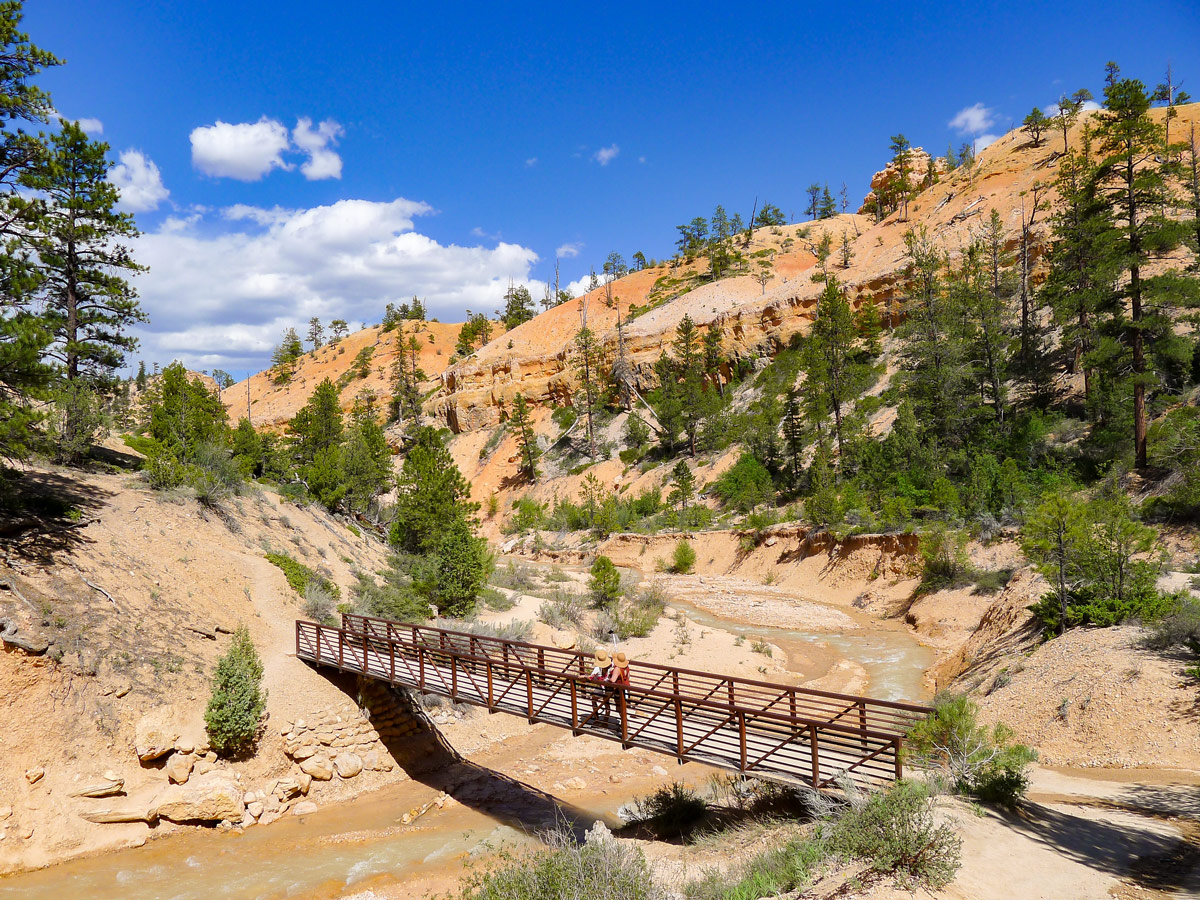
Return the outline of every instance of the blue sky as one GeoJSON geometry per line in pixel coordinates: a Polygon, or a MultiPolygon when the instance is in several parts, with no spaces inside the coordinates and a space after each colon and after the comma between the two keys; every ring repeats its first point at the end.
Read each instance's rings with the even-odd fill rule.
{"type": "Polygon", "coordinates": [[[800,218],[808,183],[846,184],[855,207],[897,131],[937,154],[972,137],[1001,133],[1036,106],[1085,85],[1099,95],[1106,60],[1116,59],[1126,73],[1155,84],[1170,61],[1191,92],[1200,96],[1200,14],[1188,3],[1067,3],[785,4],[558,4],[226,2],[32,0],[24,23],[34,42],[68,60],[41,79],[62,116],[89,120],[123,166],[115,175],[144,233],[135,250],[153,270],[138,281],[152,324],[141,331],[145,358],[242,371],[261,367],[284,326],[318,316],[377,321],[387,300],[422,294],[443,322],[497,306],[509,278],[532,282],[551,276],[557,252],[565,281],[581,279],[612,250],[669,256],[678,225],[721,204],[746,216],[757,196],[800,218]]]}

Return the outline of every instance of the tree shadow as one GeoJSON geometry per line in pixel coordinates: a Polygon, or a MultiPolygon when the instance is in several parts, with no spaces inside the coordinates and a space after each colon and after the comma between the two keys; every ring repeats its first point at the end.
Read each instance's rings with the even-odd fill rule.
{"type": "MultiPolygon", "coordinates": [[[[576,841],[582,841],[597,814],[563,802],[550,794],[515,778],[466,759],[452,746],[408,691],[392,686],[386,686],[393,702],[407,713],[419,726],[417,734],[401,737],[380,736],[380,740],[393,760],[415,781],[449,795],[466,807],[485,814],[517,829],[530,833],[567,828],[576,841]]],[[[358,703],[361,695],[357,676],[318,666],[316,671],[358,703]]]]}
{"type": "Polygon", "coordinates": [[[0,552],[40,565],[49,565],[60,555],[69,555],[81,546],[92,542],[86,536],[85,531],[113,493],[60,471],[27,470],[7,473],[0,482],[0,552]]]}
{"type": "MultiPolygon", "coordinates": [[[[1096,871],[1132,881],[1142,888],[1169,892],[1184,888],[1200,860],[1200,848],[1191,836],[1166,835],[1120,823],[1089,819],[1031,801],[1016,811],[997,810],[994,814],[1014,830],[1057,853],[1096,871]]],[[[1123,802],[1108,802],[1088,800],[1088,806],[1131,812],[1139,812],[1123,802]]],[[[1166,798],[1147,795],[1144,800],[1162,802],[1166,798]]]]}

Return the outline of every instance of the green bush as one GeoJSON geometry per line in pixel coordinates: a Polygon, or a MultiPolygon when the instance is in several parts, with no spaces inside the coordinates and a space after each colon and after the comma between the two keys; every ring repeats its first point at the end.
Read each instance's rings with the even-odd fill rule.
{"type": "Polygon", "coordinates": [[[648,795],[636,798],[631,805],[630,822],[647,826],[661,837],[681,837],[690,832],[706,815],[708,808],[707,801],[696,791],[682,782],[676,781],[660,787],[648,795]]]}
{"type": "Polygon", "coordinates": [[[725,505],[747,512],[757,505],[774,497],[774,486],[769,472],[758,459],[751,455],[744,453],[733,466],[721,475],[714,484],[712,489],[725,505]]]}
{"type": "Polygon", "coordinates": [[[240,626],[235,632],[229,649],[218,661],[212,687],[212,693],[205,712],[206,728],[211,745],[219,754],[230,756],[250,750],[256,740],[266,701],[266,694],[261,685],[263,670],[262,663],[245,626],[240,626]]]}
{"type": "Polygon", "coordinates": [[[518,854],[504,852],[494,866],[467,876],[465,886],[458,895],[459,900],[616,900],[664,900],[666,894],[655,884],[642,850],[635,845],[617,841],[609,834],[593,829],[583,844],[576,845],[569,834],[551,835],[551,849],[518,854]]]}
{"type": "Polygon", "coordinates": [[[354,612],[400,622],[421,623],[431,618],[431,610],[428,602],[417,594],[412,586],[410,560],[399,556],[389,558],[389,567],[381,573],[385,582],[381,585],[371,574],[357,572],[357,579],[351,590],[354,612]]]}
{"type": "Polygon", "coordinates": [[[921,535],[920,546],[923,568],[923,589],[930,590],[959,586],[967,582],[971,569],[965,548],[967,540],[965,533],[938,528],[929,531],[921,535]]]}
{"type": "Polygon", "coordinates": [[[548,524],[544,505],[537,502],[527,497],[522,497],[513,504],[513,514],[505,530],[509,533],[518,533],[535,530],[540,530],[548,524]]]}
{"type": "Polygon", "coordinates": [[[935,699],[934,712],[910,730],[907,745],[918,763],[944,772],[956,792],[973,795],[983,800],[1011,806],[1020,801],[1028,786],[1027,767],[1038,758],[1035,750],[1015,742],[1012,730],[1000,722],[990,729],[978,722],[978,707],[966,696],[942,696],[935,699]]]}
{"type": "Polygon", "coordinates": [[[327,592],[335,601],[339,600],[341,595],[340,588],[328,579],[283,553],[268,552],[264,555],[267,560],[282,570],[290,587],[303,598],[311,584],[327,592]]]}
{"type": "Polygon", "coordinates": [[[577,628],[581,626],[585,617],[585,604],[583,599],[580,595],[564,591],[560,589],[555,592],[554,598],[541,604],[538,611],[538,619],[553,628],[564,629],[572,627],[577,628]]]}
{"type": "Polygon", "coordinates": [[[943,887],[952,880],[960,865],[962,841],[948,825],[935,823],[932,797],[926,788],[914,782],[904,780],[892,785],[888,790],[875,793],[861,806],[848,808],[833,825],[830,836],[830,847],[846,856],[868,861],[874,870],[895,875],[902,885],[911,889],[919,885],[931,890],[943,887]]]}
{"type": "Polygon", "coordinates": [[[336,612],[336,604],[331,594],[315,583],[309,583],[305,589],[303,611],[304,616],[325,625],[336,626],[339,621],[336,612]]]}
{"type": "Polygon", "coordinates": [[[753,900],[781,895],[804,888],[811,882],[815,868],[830,854],[822,830],[819,826],[813,838],[796,840],[766,850],[727,873],[711,872],[700,880],[687,884],[685,892],[689,900],[753,900]]]}
{"type": "Polygon", "coordinates": [[[694,566],[696,559],[696,554],[694,549],[690,543],[685,539],[681,539],[677,543],[674,549],[673,556],[673,571],[678,574],[687,574],[691,572],[694,566]]]}

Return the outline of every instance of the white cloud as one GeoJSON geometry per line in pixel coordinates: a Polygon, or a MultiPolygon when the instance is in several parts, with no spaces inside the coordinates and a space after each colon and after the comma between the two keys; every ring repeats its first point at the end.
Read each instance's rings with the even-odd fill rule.
{"type": "Polygon", "coordinates": [[[563,258],[573,258],[578,257],[584,245],[580,242],[570,242],[562,245],[555,250],[556,257],[563,258]]]}
{"type": "Polygon", "coordinates": [[[525,165],[527,168],[531,168],[537,165],[538,161],[538,157],[530,157],[525,160],[525,165]]]}
{"type": "Polygon", "coordinates": [[[976,152],[981,152],[997,140],[999,139],[1000,135],[990,133],[986,133],[975,138],[974,143],[976,152]]]}
{"type": "Polygon", "coordinates": [[[591,274],[581,276],[580,278],[565,285],[564,289],[571,293],[573,296],[578,297],[587,293],[591,280],[591,274]]]}
{"type": "Polygon", "coordinates": [[[342,170],[342,158],[330,148],[345,131],[336,121],[329,119],[323,120],[315,130],[309,117],[301,117],[292,133],[292,139],[298,148],[309,155],[309,160],[300,166],[301,173],[309,180],[340,179],[342,170]]]}
{"type": "Polygon", "coordinates": [[[592,158],[602,166],[606,166],[615,158],[619,155],[620,147],[614,142],[611,146],[601,148],[593,154],[592,158]]]}
{"type": "Polygon", "coordinates": [[[83,118],[77,121],[81,128],[90,136],[103,135],[103,125],[102,121],[96,118],[83,118]]]}
{"type": "Polygon", "coordinates": [[[964,135],[981,133],[996,123],[995,110],[980,102],[960,110],[948,123],[949,127],[964,135]]]}
{"type": "MultiPolygon", "coordinates": [[[[1087,100],[1082,105],[1081,110],[1085,112],[1097,111],[1102,108],[1101,104],[1093,100],[1087,100]]],[[[1058,114],[1060,105],[1056,102],[1050,104],[1043,108],[1043,113],[1048,117],[1052,118],[1058,114]]]]}
{"type": "Polygon", "coordinates": [[[213,125],[197,127],[190,134],[193,165],[206,174],[218,177],[227,177],[247,182],[259,180],[274,168],[290,169],[281,155],[289,148],[289,130],[280,122],[263,116],[257,123],[230,124],[219,120],[213,125]]]}
{"type": "Polygon", "coordinates": [[[312,316],[377,323],[387,302],[416,295],[426,298],[431,315],[452,322],[466,309],[493,309],[511,279],[525,284],[538,255],[527,247],[501,242],[491,247],[444,245],[414,230],[414,218],[433,212],[427,204],[400,198],[390,202],[347,200],[308,209],[262,208],[241,205],[190,218],[173,217],[159,229],[136,239],[135,259],[151,268],[135,280],[151,324],[138,329],[145,358],[165,363],[178,357],[190,365],[239,371],[263,368],[284,327],[300,325],[312,316]]]}
{"type": "Polygon", "coordinates": [[[169,197],[169,192],[163,184],[159,168],[152,160],[139,150],[129,149],[120,154],[120,162],[111,169],[108,180],[120,190],[120,205],[125,209],[132,212],[144,212],[153,210],[169,197]]]}

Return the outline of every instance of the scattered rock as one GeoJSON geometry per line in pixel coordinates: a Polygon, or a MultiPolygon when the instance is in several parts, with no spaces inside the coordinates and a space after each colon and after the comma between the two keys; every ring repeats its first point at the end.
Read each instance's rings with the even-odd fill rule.
{"type": "Polygon", "coordinates": [[[12,807],[6,805],[4,806],[0,806],[0,821],[4,821],[11,817],[12,813],[12,807]]]}
{"type": "Polygon", "coordinates": [[[257,820],[260,820],[264,814],[265,810],[264,804],[256,800],[246,804],[247,812],[257,820]]]}
{"type": "Polygon", "coordinates": [[[202,775],[208,774],[216,769],[215,763],[205,758],[201,758],[195,762],[194,773],[202,775]]]}
{"type": "Polygon", "coordinates": [[[21,826],[19,833],[20,837],[25,840],[31,839],[34,833],[34,826],[31,824],[26,824],[21,826]]]}
{"type": "Polygon", "coordinates": [[[298,762],[302,761],[311,757],[316,753],[317,746],[300,744],[293,749],[288,754],[292,759],[298,762]]]}
{"type": "Polygon", "coordinates": [[[339,776],[343,778],[351,778],[357,776],[363,770],[363,764],[361,758],[355,754],[347,752],[339,754],[333,759],[333,764],[336,769],[339,776]]]}
{"type": "Polygon", "coordinates": [[[302,816],[316,812],[318,808],[316,803],[307,800],[297,803],[291,810],[292,814],[296,816],[302,816]]]}
{"type": "Polygon", "coordinates": [[[332,779],[334,771],[333,765],[327,757],[323,755],[315,755],[300,763],[301,770],[306,774],[319,781],[328,781],[332,779]]]}
{"type": "Polygon", "coordinates": [[[576,790],[583,790],[587,788],[587,782],[578,777],[574,777],[564,782],[564,786],[569,789],[576,790]]]}
{"type": "Polygon", "coordinates": [[[170,785],[159,795],[156,805],[159,816],[175,822],[203,821],[207,822],[240,821],[244,814],[243,791],[233,778],[223,771],[192,776],[186,785],[170,785]]]}
{"type": "Polygon", "coordinates": [[[130,684],[126,683],[118,687],[114,692],[114,696],[118,698],[122,698],[128,695],[132,689],[130,684]]]}
{"type": "Polygon", "coordinates": [[[91,784],[71,794],[70,797],[83,798],[101,798],[116,795],[122,793],[124,786],[124,779],[112,777],[110,773],[105,773],[105,780],[91,784]]]}
{"type": "Polygon", "coordinates": [[[29,784],[31,785],[35,784],[43,778],[45,774],[44,768],[39,766],[28,770],[25,773],[25,777],[29,784]]]}
{"type": "Polygon", "coordinates": [[[296,779],[302,795],[307,795],[310,789],[313,780],[312,776],[306,773],[301,773],[296,779]]]}
{"type": "Polygon", "coordinates": [[[665,777],[668,773],[662,766],[654,765],[651,770],[651,774],[660,777],[665,777]]]}
{"type": "Polygon", "coordinates": [[[280,813],[276,811],[267,810],[259,817],[258,822],[259,825],[269,825],[280,818],[280,813]]]}

